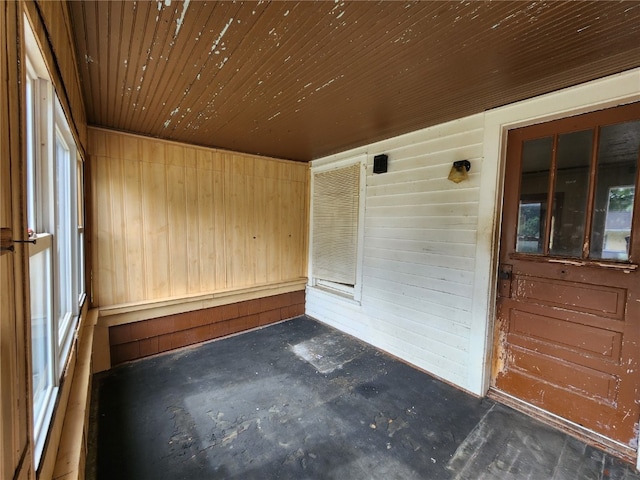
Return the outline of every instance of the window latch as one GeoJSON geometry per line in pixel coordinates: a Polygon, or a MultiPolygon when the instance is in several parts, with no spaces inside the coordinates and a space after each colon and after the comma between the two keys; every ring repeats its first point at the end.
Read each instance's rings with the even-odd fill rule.
{"type": "Polygon", "coordinates": [[[36,244],[36,239],[20,240],[12,240],[12,230],[9,228],[0,228],[0,253],[9,252],[14,252],[15,248],[13,244],[18,243],[29,243],[36,244]]]}

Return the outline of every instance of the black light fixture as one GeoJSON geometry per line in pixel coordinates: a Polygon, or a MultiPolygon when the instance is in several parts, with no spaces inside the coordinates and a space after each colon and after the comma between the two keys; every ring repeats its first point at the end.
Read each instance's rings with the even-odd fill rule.
{"type": "Polygon", "coordinates": [[[388,156],[385,154],[379,154],[381,155],[376,155],[374,158],[373,173],[375,174],[386,173],[387,171],[387,164],[388,156]]]}
{"type": "Polygon", "coordinates": [[[464,180],[468,179],[468,172],[471,166],[470,162],[467,160],[460,160],[454,162],[449,174],[447,178],[455,183],[459,183],[464,180]]]}

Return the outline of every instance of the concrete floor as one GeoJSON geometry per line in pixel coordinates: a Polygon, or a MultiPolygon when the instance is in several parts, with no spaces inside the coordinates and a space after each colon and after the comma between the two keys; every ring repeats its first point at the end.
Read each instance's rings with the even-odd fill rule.
{"type": "Polygon", "coordinates": [[[93,429],[86,476],[100,480],[219,479],[385,479],[613,479],[640,480],[635,468],[494,401],[475,398],[414,369],[366,345],[304,316],[293,320],[207,344],[127,364],[96,376],[94,382],[93,429]]]}

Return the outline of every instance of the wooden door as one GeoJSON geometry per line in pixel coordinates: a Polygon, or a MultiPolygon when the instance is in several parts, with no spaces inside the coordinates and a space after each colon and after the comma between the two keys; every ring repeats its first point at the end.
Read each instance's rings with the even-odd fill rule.
{"type": "Polygon", "coordinates": [[[593,432],[612,440],[611,445],[627,456],[633,456],[638,438],[640,375],[638,368],[640,353],[640,202],[637,194],[640,135],[640,103],[624,106],[509,131],[503,210],[492,386],[494,392],[539,408],[563,419],[567,428],[588,436],[593,432]]]}

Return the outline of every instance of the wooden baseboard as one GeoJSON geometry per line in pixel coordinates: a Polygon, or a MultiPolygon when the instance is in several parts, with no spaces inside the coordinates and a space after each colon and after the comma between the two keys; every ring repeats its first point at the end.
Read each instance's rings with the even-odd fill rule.
{"type": "Polygon", "coordinates": [[[158,317],[125,324],[110,326],[108,336],[110,360],[113,365],[165,352],[215,339],[277,322],[304,314],[305,300],[305,290],[296,291],[236,302],[203,309],[158,317]]]}
{"type": "Polygon", "coordinates": [[[99,307],[100,315],[99,324],[110,327],[150,319],[194,311],[231,304],[243,301],[251,300],[293,292],[306,290],[307,277],[302,277],[283,282],[252,286],[253,287],[229,289],[202,294],[191,295],[125,304],[104,306],[99,307]]]}

